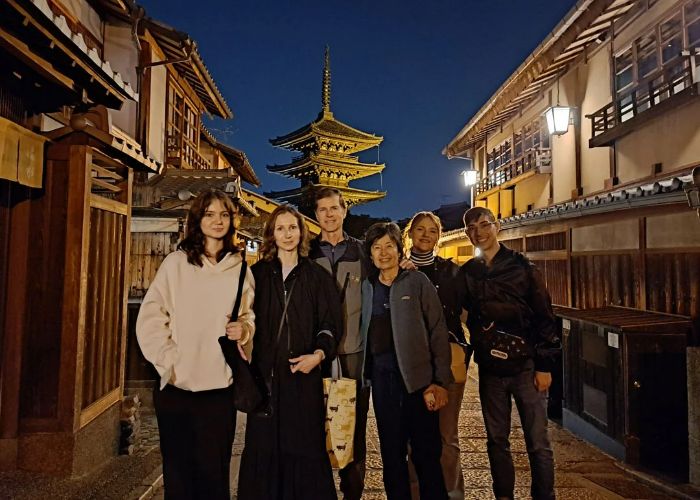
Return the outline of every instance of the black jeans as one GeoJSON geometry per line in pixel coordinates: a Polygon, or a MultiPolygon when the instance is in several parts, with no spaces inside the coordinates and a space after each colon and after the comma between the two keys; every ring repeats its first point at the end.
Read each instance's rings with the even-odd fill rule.
{"type": "Polygon", "coordinates": [[[417,473],[421,498],[433,500],[448,499],[440,461],[442,448],[438,412],[427,411],[421,390],[408,394],[398,366],[396,355],[392,352],[372,357],[372,394],[378,430],[383,467],[383,479],[388,500],[410,500],[411,496],[407,460],[409,441],[412,449],[412,459],[417,473]]]}
{"type": "Polygon", "coordinates": [[[230,500],[230,464],[236,424],[236,416],[231,388],[196,392],[182,390],[168,384],[161,392],[157,386],[154,395],[154,402],[159,430],[161,451],[163,462],[164,490],[166,500],[190,500],[194,499],[230,500]]]}
{"type": "Polygon", "coordinates": [[[534,362],[528,361],[524,370],[516,376],[506,377],[491,375],[479,369],[479,390],[483,415],[487,433],[487,447],[493,481],[493,489],[496,497],[513,498],[515,478],[514,466],[510,450],[510,440],[512,399],[515,400],[524,433],[531,471],[531,493],[533,500],[554,500],[554,475],[553,454],[547,434],[547,406],[546,393],[539,393],[534,385],[534,362]]]}
{"type": "Polygon", "coordinates": [[[369,407],[370,391],[369,387],[362,387],[361,381],[362,375],[363,352],[348,354],[342,354],[338,356],[341,366],[343,376],[354,379],[358,381],[358,388],[356,404],[356,416],[353,449],[353,461],[344,468],[339,470],[340,484],[340,489],[343,494],[344,500],[360,500],[363,492],[366,469],[366,434],[367,416],[369,407]]]}

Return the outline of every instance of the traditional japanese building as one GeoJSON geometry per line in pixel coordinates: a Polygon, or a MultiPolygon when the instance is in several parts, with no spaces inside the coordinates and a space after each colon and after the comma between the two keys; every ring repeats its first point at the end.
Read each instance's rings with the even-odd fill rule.
{"type": "Polygon", "coordinates": [[[348,186],[351,181],[380,173],[386,166],[382,164],[361,162],[356,154],[369,148],[376,147],[383,141],[383,137],[358,130],[336,119],[330,109],[331,83],[329,51],[326,47],[322,89],[322,108],[316,120],[288,134],[270,140],[271,145],[302,153],[288,164],[267,166],[269,171],[298,179],[302,186],[292,189],[264,194],[275,199],[295,204],[306,214],[312,213],[310,193],[315,189],[322,187],[332,187],[340,190],[348,206],[357,205],[381,199],[387,194],[382,191],[368,191],[348,186]]]}
{"type": "MultiPolygon", "coordinates": [[[[692,172],[700,166],[700,0],[581,0],[447,144],[443,154],[451,158],[471,158],[478,180],[474,188],[474,206],[488,207],[500,220],[500,242],[523,253],[540,268],[562,321],[564,394],[563,425],[627,463],[700,485],[700,349],[697,334],[689,334],[690,322],[700,331],[700,225],[694,209],[699,205],[692,172]],[[658,398],[664,406],[654,407],[658,398]]],[[[464,263],[475,253],[462,228],[442,233],[440,254],[464,263]]]]}

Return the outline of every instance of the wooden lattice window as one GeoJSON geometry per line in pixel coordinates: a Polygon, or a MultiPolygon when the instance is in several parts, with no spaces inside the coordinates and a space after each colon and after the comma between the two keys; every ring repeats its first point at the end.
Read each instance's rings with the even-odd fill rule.
{"type": "Polygon", "coordinates": [[[199,153],[200,121],[200,114],[198,110],[176,83],[171,79],[168,85],[167,104],[166,147],[168,163],[178,167],[195,169],[210,168],[209,164],[199,153]]]}

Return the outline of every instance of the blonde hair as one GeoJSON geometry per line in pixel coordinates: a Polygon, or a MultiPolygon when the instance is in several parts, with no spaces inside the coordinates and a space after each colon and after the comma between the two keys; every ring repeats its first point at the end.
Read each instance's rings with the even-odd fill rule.
{"type": "Polygon", "coordinates": [[[297,220],[300,230],[300,240],[297,249],[299,256],[304,257],[308,256],[309,248],[309,230],[301,214],[293,206],[286,204],[282,204],[273,211],[264,226],[260,251],[262,260],[271,261],[277,256],[277,246],[275,241],[274,232],[277,217],[282,214],[288,213],[294,216],[297,220]]]}
{"type": "Polygon", "coordinates": [[[410,256],[410,251],[413,245],[412,239],[410,235],[415,226],[424,219],[427,218],[431,220],[436,226],[438,230],[438,242],[440,238],[443,230],[441,220],[434,213],[427,211],[416,212],[406,226],[403,233],[403,245],[406,257],[410,256]]]}

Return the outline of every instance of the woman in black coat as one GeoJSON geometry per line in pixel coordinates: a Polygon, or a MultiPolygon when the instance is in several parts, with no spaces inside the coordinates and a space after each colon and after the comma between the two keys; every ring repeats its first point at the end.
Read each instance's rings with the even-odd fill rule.
{"type": "Polygon", "coordinates": [[[335,283],[326,271],[306,257],[308,249],[307,229],[301,215],[292,207],[284,205],[274,211],[264,229],[261,261],[252,266],[256,284],[255,312],[257,320],[252,361],[267,380],[271,380],[272,416],[248,415],[237,497],[242,500],[313,499],[336,499],[331,466],[326,450],[324,425],[325,421],[321,367],[323,361],[329,362],[335,357],[337,343],[341,330],[340,301],[335,283]],[[288,301],[287,312],[283,320],[284,302],[288,301]]]}

